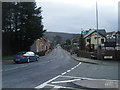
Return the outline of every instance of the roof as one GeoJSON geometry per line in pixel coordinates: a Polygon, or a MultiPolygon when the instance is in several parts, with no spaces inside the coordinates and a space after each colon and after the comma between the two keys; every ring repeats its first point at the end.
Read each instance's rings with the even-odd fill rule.
{"type": "Polygon", "coordinates": [[[105,36],[106,34],[106,33],[105,29],[99,29],[98,32],[99,33],[105,36]]]}
{"type": "Polygon", "coordinates": [[[111,35],[116,32],[107,32],[106,35],[111,35]]]}
{"type": "Polygon", "coordinates": [[[92,34],[92,33],[97,32],[102,36],[105,37],[106,33],[105,29],[98,29],[98,31],[95,29],[93,29],[89,31],[84,37],[85,38],[92,34]]]}
{"type": "Polygon", "coordinates": [[[107,42],[117,42],[117,44],[120,44],[120,31],[115,32],[114,30],[113,32],[109,32],[106,34],[107,40],[107,42]],[[117,35],[115,38],[114,35],[117,35]]]}
{"type": "Polygon", "coordinates": [[[79,42],[79,38],[76,38],[72,39],[72,43],[73,42],[76,43],[74,42],[79,42]]]}

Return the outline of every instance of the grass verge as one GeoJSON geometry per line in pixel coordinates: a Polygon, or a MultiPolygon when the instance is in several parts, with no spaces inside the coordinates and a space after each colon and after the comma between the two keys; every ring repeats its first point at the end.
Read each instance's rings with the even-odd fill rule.
{"type": "Polygon", "coordinates": [[[14,58],[11,56],[4,56],[3,55],[2,60],[12,60],[14,58]]]}

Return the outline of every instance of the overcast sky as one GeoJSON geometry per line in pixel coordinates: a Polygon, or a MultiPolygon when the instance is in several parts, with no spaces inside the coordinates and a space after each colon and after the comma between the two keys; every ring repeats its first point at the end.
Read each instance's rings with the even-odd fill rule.
{"type": "MultiPolygon", "coordinates": [[[[59,32],[76,33],[80,33],[82,29],[83,30],[84,30],[92,28],[96,28],[96,14],[95,10],[96,4],[96,0],[36,0],[37,4],[38,7],[42,7],[43,12],[42,12],[44,29],[47,29],[47,31],[59,32]]],[[[97,0],[99,13],[99,28],[105,29],[107,32],[112,31],[117,31],[118,29],[118,1],[120,0],[97,0]]]]}

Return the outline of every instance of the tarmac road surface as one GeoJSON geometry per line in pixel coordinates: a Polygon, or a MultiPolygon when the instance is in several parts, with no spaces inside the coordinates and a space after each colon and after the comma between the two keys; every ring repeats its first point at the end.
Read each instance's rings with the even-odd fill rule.
{"type": "MultiPolygon", "coordinates": [[[[85,85],[88,86],[89,86],[89,80],[101,81],[103,79],[107,84],[113,81],[117,82],[119,80],[118,75],[118,67],[120,66],[109,66],[92,64],[79,62],[74,60],[69,54],[69,53],[64,50],[58,45],[52,52],[47,55],[40,58],[37,62],[23,63],[19,64],[11,63],[3,63],[2,70],[2,84],[3,88],[43,88],[64,88],[75,89],[86,88],[85,85]],[[77,84],[81,82],[76,82],[78,83],[76,84],[74,82],[82,80],[83,79],[87,78],[88,82],[87,83],[88,85],[84,84],[78,85],[77,84]]],[[[111,86],[113,85],[112,83],[111,86]]],[[[115,88],[114,86],[113,88],[115,88]]],[[[101,87],[102,89],[102,86],[101,87]]]]}

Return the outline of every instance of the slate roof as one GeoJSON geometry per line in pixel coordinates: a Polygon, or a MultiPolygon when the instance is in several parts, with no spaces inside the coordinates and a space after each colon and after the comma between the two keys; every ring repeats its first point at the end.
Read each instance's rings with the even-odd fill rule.
{"type": "Polygon", "coordinates": [[[113,32],[109,32],[106,34],[107,40],[107,42],[116,42],[116,40],[119,45],[120,43],[120,31],[116,32],[115,31],[113,32]],[[119,35],[115,38],[113,38],[113,35],[119,35]]]}
{"type": "MultiPolygon", "coordinates": [[[[105,37],[106,33],[105,29],[98,29],[98,33],[103,36],[105,37]]],[[[92,34],[93,33],[97,31],[96,29],[93,29],[89,31],[84,37],[85,38],[92,34]]]]}

